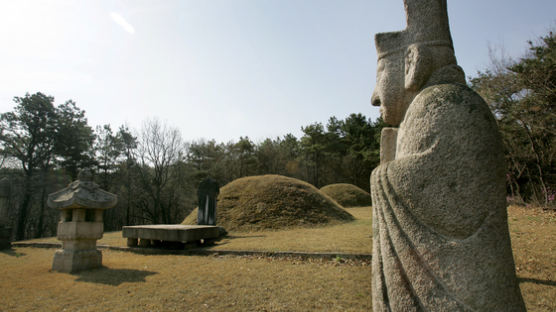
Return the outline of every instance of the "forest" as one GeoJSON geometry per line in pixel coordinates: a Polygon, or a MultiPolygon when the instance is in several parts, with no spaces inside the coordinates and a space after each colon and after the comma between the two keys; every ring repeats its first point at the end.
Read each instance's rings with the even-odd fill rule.
{"type": "MultiPolygon", "coordinates": [[[[0,114],[0,202],[8,208],[8,220],[14,240],[55,235],[59,213],[45,205],[48,194],[60,189],[76,178],[79,170],[87,168],[93,170],[95,182],[102,188],[118,195],[118,206],[105,212],[105,231],[117,230],[126,225],[161,223],[179,223],[197,204],[196,188],[202,179],[210,176],[222,185],[244,176],[267,174],[279,174],[304,180],[318,187],[333,183],[351,183],[369,191],[369,175],[378,164],[380,133],[385,125],[380,118],[374,121],[359,113],[340,119],[331,116],[325,125],[317,122],[301,127],[303,134],[299,139],[291,134],[255,142],[248,137],[225,143],[212,140],[185,142],[179,130],[157,119],[145,120],[141,128],[133,131],[124,125],[115,130],[109,124],[92,128],[88,123],[85,111],[71,100],[55,107],[53,96],[37,93],[14,97],[14,110],[0,114]]],[[[484,98],[495,116],[504,142],[507,167],[507,194],[509,203],[537,206],[554,210],[556,190],[556,35],[550,33],[529,44],[528,53],[517,60],[498,59],[487,69],[468,78],[469,85],[484,98]]]]}

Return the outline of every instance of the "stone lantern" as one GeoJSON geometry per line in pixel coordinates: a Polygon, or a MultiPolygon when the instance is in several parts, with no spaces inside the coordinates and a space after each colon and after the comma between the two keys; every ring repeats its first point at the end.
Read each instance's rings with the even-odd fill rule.
{"type": "Polygon", "coordinates": [[[10,242],[11,228],[9,228],[8,211],[8,206],[10,194],[10,182],[8,178],[5,177],[0,180],[0,250],[10,248],[11,246],[10,242]]]}
{"type": "Polygon", "coordinates": [[[52,269],[56,271],[71,273],[84,270],[102,267],[102,253],[96,249],[96,241],[103,237],[103,211],[115,206],[117,202],[117,196],[100,189],[98,185],[93,182],[91,172],[87,170],[79,172],[78,180],[71,183],[65,188],[48,196],[48,207],[61,209],[61,218],[57,230],[57,238],[62,241],[62,249],[56,251],[53,262],[52,269]]]}

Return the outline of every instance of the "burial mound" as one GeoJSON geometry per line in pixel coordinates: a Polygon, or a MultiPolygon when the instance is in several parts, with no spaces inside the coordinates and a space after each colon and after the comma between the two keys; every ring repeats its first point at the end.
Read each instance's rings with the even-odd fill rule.
{"type": "Polygon", "coordinates": [[[352,184],[344,183],[340,183],[336,184],[331,184],[323,187],[319,190],[332,198],[341,205],[346,208],[352,207],[356,207],[371,206],[371,195],[367,192],[360,188],[352,184]]]}
{"type": "MultiPolygon", "coordinates": [[[[300,227],[324,224],[339,223],[353,220],[353,216],[347,212],[329,197],[310,184],[297,179],[276,175],[265,175],[240,178],[229,183],[220,189],[216,210],[217,218],[216,224],[228,230],[243,231],[300,227]]],[[[197,216],[196,208],[181,224],[196,224],[197,216]]]]}

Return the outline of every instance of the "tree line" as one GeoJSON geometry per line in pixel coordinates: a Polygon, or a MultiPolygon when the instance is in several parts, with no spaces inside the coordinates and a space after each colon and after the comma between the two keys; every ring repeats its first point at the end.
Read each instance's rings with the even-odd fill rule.
{"type": "Polygon", "coordinates": [[[331,117],[326,125],[315,123],[302,128],[303,136],[299,139],[291,134],[256,142],[246,137],[226,143],[218,143],[214,140],[184,142],[179,130],[156,119],[146,120],[137,132],[123,126],[115,130],[109,124],[93,128],[89,126],[84,111],[71,100],[58,106],[54,106],[54,97],[36,93],[14,98],[15,109],[0,115],[0,140],[2,156],[2,176],[8,179],[9,197],[6,202],[15,239],[55,235],[58,213],[46,206],[47,195],[63,187],[76,178],[80,169],[89,168],[94,172],[94,179],[102,188],[118,195],[118,206],[105,212],[105,230],[115,230],[124,225],[180,222],[196,205],[196,189],[201,180],[210,176],[223,185],[242,176],[265,174],[280,174],[302,179],[318,187],[335,182],[352,183],[369,190],[369,174],[379,161],[379,134],[383,125],[380,119],[374,122],[360,114],[353,114],[342,120],[331,117]]]}
{"type": "MultiPolygon", "coordinates": [[[[105,227],[107,231],[120,229],[124,225],[159,223],[179,223],[196,205],[196,189],[202,178],[212,177],[222,185],[244,176],[264,174],[279,174],[304,180],[318,187],[333,183],[351,183],[369,191],[369,174],[378,165],[380,132],[385,125],[380,118],[373,121],[361,114],[352,114],[344,119],[332,117],[324,124],[318,122],[302,127],[302,136],[298,138],[291,134],[254,142],[247,136],[225,143],[208,140],[184,142],[179,130],[156,119],[145,120],[140,130],[134,131],[125,126],[114,129],[109,125],[99,126],[94,129],[89,125],[84,111],[71,100],[55,107],[53,97],[39,93],[14,98],[15,108],[0,115],[0,179],[0,189],[8,197],[0,200],[8,209],[14,239],[56,235],[58,212],[46,207],[47,195],[60,189],[76,178],[79,170],[85,168],[93,169],[95,180],[102,188],[118,195],[119,200],[116,207],[105,212],[105,227]]],[[[551,33],[537,42],[529,42],[529,53],[517,61],[499,60],[492,67],[470,78],[470,86],[484,97],[496,117],[505,147],[508,195],[511,200],[553,206],[556,192],[555,140],[556,136],[556,37],[551,33]]]]}

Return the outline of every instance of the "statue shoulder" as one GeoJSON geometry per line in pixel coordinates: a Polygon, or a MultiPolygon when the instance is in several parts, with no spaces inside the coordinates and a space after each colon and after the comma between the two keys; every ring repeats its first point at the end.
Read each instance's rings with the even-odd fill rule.
{"type": "Polygon", "coordinates": [[[417,103],[425,101],[426,102],[434,101],[440,104],[447,104],[451,103],[456,104],[469,102],[486,104],[482,97],[466,85],[457,83],[452,83],[450,84],[441,84],[430,86],[422,90],[415,98],[413,102],[417,103]]]}
{"type": "Polygon", "coordinates": [[[415,98],[410,105],[398,132],[398,139],[396,156],[408,155],[424,151],[434,146],[447,144],[445,151],[455,151],[452,147],[454,142],[458,142],[459,148],[469,151],[481,149],[480,153],[501,154],[502,149],[501,140],[494,117],[487,104],[479,95],[464,84],[453,83],[434,85],[423,89],[415,98]]]}
{"type": "Polygon", "coordinates": [[[425,118],[429,120],[437,118],[441,118],[446,120],[471,118],[475,119],[480,116],[480,120],[489,124],[495,125],[495,120],[486,103],[480,95],[464,84],[454,83],[448,84],[440,84],[431,86],[424,89],[416,96],[410,105],[405,117],[414,118],[425,118]]]}

